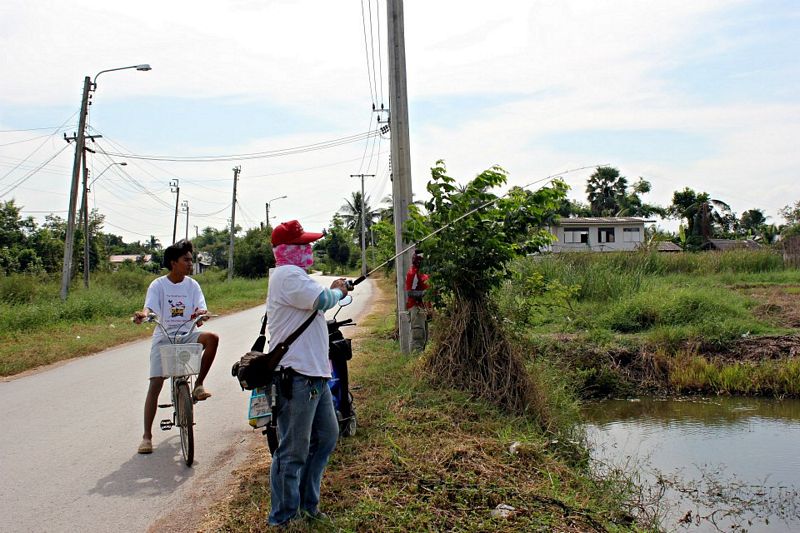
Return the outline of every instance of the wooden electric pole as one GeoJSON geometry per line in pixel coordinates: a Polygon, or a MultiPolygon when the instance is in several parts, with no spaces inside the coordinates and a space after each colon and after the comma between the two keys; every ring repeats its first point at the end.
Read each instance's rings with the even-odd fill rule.
{"type": "Polygon", "coordinates": [[[235,211],[237,199],[237,183],[239,174],[241,171],[241,166],[237,166],[233,168],[234,175],[233,186],[232,210],[231,214],[230,235],[229,257],[228,266],[228,272],[227,279],[231,280],[233,276],[234,260],[234,249],[235,227],[235,211]]]}
{"type": "MultiPolygon", "coordinates": [[[[409,207],[412,197],[407,91],[404,28],[403,0],[387,0],[388,47],[390,112],[391,152],[393,205],[395,232],[395,250],[399,255],[408,245],[403,238],[403,229],[409,216],[409,207]]],[[[396,278],[397,321],[400,345],[402,353],[410,353],[410,326],[409,315],[405,308],[406,297],[405,290],[405,274],[410,265],[410,251],[397,256],[395,264],[396,278]]]]}
{"type": "Polygon", "coordinates": [[[366,254],[366,226],[365,228],[366,214],[365,210],[366,208],[365,192],[364,181],[365,177],[375,177],[375,174],[351,174],[350,177],[359,177],[361,181],[361,204],[360,208],[361,222],[361,262],[362,266],[361,275],[365,277],[367,273],[366,254]]]}
{"type": "Polygon", "coordinates": [[[62,280],[60,294],[61,300],[66,300],[72,273],[72,264],[74,245],[74,236],[76,219],[75,215],[76,211],[80,172],[85,143],[85,132],[89,94],[91,87],[91,80],[89,76],[85,77],[80,112],[78,129],[75,139],[76,145],[73,166],[69,203],[62,270],[62,280]]]}
{"type": "Polygon", "coordinates": [[[179,180],[175,179],[170,181],[170,191],[176,194],[176,198],[173,229],[172,241],[173,245],[176,241],[177,233],[177,224],[179,208],[179,199],[180,193],[179,180]]]}

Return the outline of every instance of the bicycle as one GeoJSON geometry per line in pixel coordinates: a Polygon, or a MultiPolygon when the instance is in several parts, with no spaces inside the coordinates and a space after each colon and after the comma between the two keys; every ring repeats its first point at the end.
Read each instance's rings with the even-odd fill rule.
{"type": "Polygon", "coordinates": [[[160,428],[164,431],[168,431],[175,426],[179,427],[182,454],[186,466],[192,466],[194,457],[194,437],[193,433],[194,419],[193,407],[196,402],[191,393],[193,376],[199,374],[203,350],[203,345],[199,343],[182,343],[178,342],[181,328],[192,321],[192,327],[188,332],[180,336],[187,336],[193,332],[196,327],[212,316],[205,314],[188,320],[179,327],[173,335],[168,334],[155,313],[149,313],[146,322],[154,322],[163,332],[170,343],[160,347],[162,367],[162,376],[170,378],[172,404],[159,404],[158,408],[165,408],[174,407],[172,419],[164,419],[160,421],[160,428]]]}

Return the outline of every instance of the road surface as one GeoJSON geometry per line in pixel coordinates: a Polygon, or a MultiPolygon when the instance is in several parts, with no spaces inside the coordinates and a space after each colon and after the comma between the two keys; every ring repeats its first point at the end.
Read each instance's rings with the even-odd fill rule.
{"type": "MultiPolygon", "coordinates": [[[[2,424],[0,435],[0,532],[146,531],[155,521],[178,509],[194,508],[201,513],[216,490],[223,486],[230,472],[239,465],[261,434],[252,431],[246,420],[249,392],[242,392],[230,372],[231,365],[249,349],[256,337],[264,307],[260,307],[211,320],[203,327],[220,335],[221,341],[215,364],[204,384],[214,397],[195,406],[195,463],[190,469],[183,464],[177,428],[166,432],[159,430],[158,420],[171,417],[171,409],[159,409],[154,426],[154,454],[141,456],[135,452],[141,439],[143,403],[147,386],[150,339],[131,343],[0,384],[0,405],[2,424]]],[[[352,305],[343,308],[338,318],[362,316],[374,294],[371,280],[358,286],[352,305]]],[[[159,403],[169,403],[169,384],[165,383],[159,403]]],[[[327,287],[333,278],[317,277],[327,287]]]]}

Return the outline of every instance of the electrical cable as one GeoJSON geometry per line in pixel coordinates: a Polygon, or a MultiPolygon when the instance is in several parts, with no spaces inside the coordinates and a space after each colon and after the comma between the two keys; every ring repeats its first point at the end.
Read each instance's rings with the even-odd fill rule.
{"type": "Polygon", "coordinates": [[[37,136],[32,138],[1,144],[0,143],[0,147],[10,146],[11,145],[20,144],[43,138],[47,137],[51,137],[55,135],[55,133],[49,133],[51,134],[37,136]]]}
{"type": "Polygon", "coordinates": [[[194,163],[233,161],[270,158],[301,154],[319,150],[327,149],[363,140],[378,135],[379,131],[369,131],[340,138],[307,145],[283,149],[259,152],[226,155],[208,156],[173,156],[151,155],[111,152],[100,148],[97,150],[108,156],[151,161],[166,161],[171,162],[194,163]]]}
{"type": "Polygon", "coordinates": [[[7,188],[4,191],[0,192],[0,197],[4,196],[11,192],[34,175],[40,170],[45,167],[48,163],[54,159],[70,146],[67,144],[58,151],[52,156],[48,159],[42,163],[36,168],[32,170],[26,175],[19,179],[7,188]]]}
{"type": "Polygon", "coordinates": [[[370,37],[371,54],[372,60],[371,68],[373,79],[373,84],[375,88],[376,94],[376,100],[377,98],[377,89],[378,87],[376,79],[375,68],[375,59],[374,44],[373,23],[372,10],[371,8],[372,4],[371,0],[367,0],[368,4],[369,17],[370,37]]]}
{"type": "MultiPolygon", "coordinates": [[[[52,130],[55,128],[60,129],[65,128],[63,124],[61,126],[51,127],[30,128],[24,129],[18,129],[0,130],[0,133],[10,133],[23,132],[43,130],[52,130]]],[[[75,126],[74,124],[69,127],[75,126]]]]}
{"type": "Polygon", "coordinates": [[[377,97],[376,95],[377,89],[373,92],[372,79],[370,68],[369,54],[368,52],[369,48],[367,42],[366,27],[364,7],[364,0],[361,0],[361,9],[362,27],[364,36],[366,65],[367,69],[367,74],[370,91],[370,97],[372,101],[372,110],[376,109],[376,103],[377,97]]]}
{"type": "Polygon", "coordinates": [[[380,101],[380,109],[384,109],[383,77],[382,66],[382,57],[381,44],[382,42],[380,30],[381,26],[380,21],[380,9],[378,9],[378,0],[376,0],[376,14],[377,20],[378,42],[379,75],[380,85],[381,100],[380,101]]]}
{"type": "MultiPolygon", "coordinates": [[[[19,163],[0,178],[0,183],[22,164],[32,157],[36,152],[44,146],[48,139],[46,139],[19,163]]],[[[65,120],[58,127],[54,129],[53,134],[57,134],[72,118],[80,112],[76,111],[65,120]]]]}

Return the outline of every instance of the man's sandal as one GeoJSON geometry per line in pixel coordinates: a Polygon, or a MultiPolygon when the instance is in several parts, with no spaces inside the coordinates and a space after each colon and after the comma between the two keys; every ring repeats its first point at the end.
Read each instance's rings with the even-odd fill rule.
{"type": "Polygon", "coordinates": [[[143,439],[138,448],[138,454],[149,454],[153,452],[152,439],[143,439]]]}
{"type": "Polygon", "coordinates": [[[202,401],[212,396],[211,393],[207,392],[202,385],[199,385],[194,388],[193,395],[194,401],[202,401]]]}

